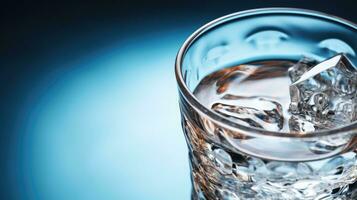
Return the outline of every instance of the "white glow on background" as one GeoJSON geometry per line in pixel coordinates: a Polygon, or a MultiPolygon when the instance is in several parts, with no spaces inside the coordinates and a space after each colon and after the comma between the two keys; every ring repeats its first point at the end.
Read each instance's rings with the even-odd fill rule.
{"type": "Polygon", "coordinates": [[[28,181],[24,187],[25,196],[29,199],[135,199],[157,200],[162,199],[178,200],[189,199],[191,187],[189,179],[189,169],[186,145],[180,127],[176,85],[173,68],[175,55],[185,34],[180,35],[171,32],[155,39],[142,37],[128,42],[123,46],[114,46],[106,55],[91,59],[80,61],[77,68],[65,76],[59,77],[57,82],[44,94],[38,103],[34,105],[26,137],[26,154],[23,159],[28,166],[25,171],[28,181]]]}

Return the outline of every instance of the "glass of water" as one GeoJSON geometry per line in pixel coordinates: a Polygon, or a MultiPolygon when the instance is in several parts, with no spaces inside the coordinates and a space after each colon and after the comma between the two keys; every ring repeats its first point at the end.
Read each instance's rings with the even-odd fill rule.
{"type": "Polygon", "coordinates": [[[188,145],[192,184],[192,199],[261,199],[278,200],[357,199],[357,136],[357,99],[356,95],[357,75],[356,71],[357,25],[337,17],[313,11],[287,8],[271,8],[245,11],[236,13],[219,18],[201,27],[188,38],[179,51],[176,61],[176,76],[179,88],[180,104],[183,131],[188,145]],[[297,81],[302,86],[291,88],[297,81]],[[298,103],[298,112],[295,108],[292,102],[298,103]]]}

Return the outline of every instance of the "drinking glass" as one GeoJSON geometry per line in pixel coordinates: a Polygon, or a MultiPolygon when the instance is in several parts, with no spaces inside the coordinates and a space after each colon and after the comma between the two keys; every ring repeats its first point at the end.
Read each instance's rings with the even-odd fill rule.
{"type": "Polygon", "coordinates": [[[357,169],[357,136],[357,122],[337,128],[306,133],[287,133],[270,131],[238,124],[206,107],[194,96],[193,92],[202,79],[211,73],[229,66],[265,60],[290,60],[297,61],[304,56],[321,61],[338,53],[343,53],[348,56],[352,63],[357,63],[356,57],[357,39],[357,26],[353,23],[337,17],[314,11],[288,8],[270,8],[250,10],[231,14],[217,19],[203,26],[193,33],[185,42],[179,51],[176,60],[175,69],[179,92],[179,101],[182,120],[182,127],[188,147],[191,172],[192,188],[192,199],[267,199],[271,200],[282,199],[286,200],[305,199],[357,199],[356,187],[357,169]]]}

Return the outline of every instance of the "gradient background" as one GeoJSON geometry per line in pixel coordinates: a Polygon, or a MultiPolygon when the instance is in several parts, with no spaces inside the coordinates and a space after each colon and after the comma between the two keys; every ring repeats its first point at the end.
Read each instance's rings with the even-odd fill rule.
{"type": "Polygon", "coordinates": [[[259,1],[255,0],[243,1],[142,1],[134,0],[130,1],[89,2],[83,1],[61,2],[47,2],[21,1],[1,4],[0,71],[0,140],[1,160],[0,199],[43,199],[47,200],[68,199],[111,199],[182,200],[190,198],[190,184],[186,145],[180,128],[176,86],[173,69],[176,52],[186,37],[196,29],[208,21],[226,14],[247,9],[279,6],[305,8],[326,12],[357,22],[356,2],[343,0],[335,1],[259,1]]]}

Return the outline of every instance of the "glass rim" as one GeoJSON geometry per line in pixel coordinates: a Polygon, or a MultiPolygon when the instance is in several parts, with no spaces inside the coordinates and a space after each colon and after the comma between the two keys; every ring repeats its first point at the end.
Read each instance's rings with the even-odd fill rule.
{"type": "Polygon", "coordinates": [[[181,71],[182,63],[186,53],[192,44],[203,34],[215,27],[224,23],[241,18],[251,16],[256,16],[264,14],[294,14],[304,16],[320,18],[341,24],[349,27],[357,31],[357,25],[354,23],[342,18],[332,15],[316,11],[305,9],[282,7],[275,7],[271,8],[264,8],[254,9],[237,12],[223,16],[207,23],[199,28],[188,37],[178,51],[175,62],[175,74],[179,89],[179,91],[194,110],[203,115],[215,123],[223,127],[238,133],[248,135],[261,137],[262,136],[271,136],[289,138],[311,138],[335,135],[352,131],[352,134],[357,133],[357,121],[347,125],[332,129],[302,133],[270,131],[253,127],[242,125],[234,122],[214,112],[210,109],[204,106],[193,94],[186,85],[181,71]]]}

